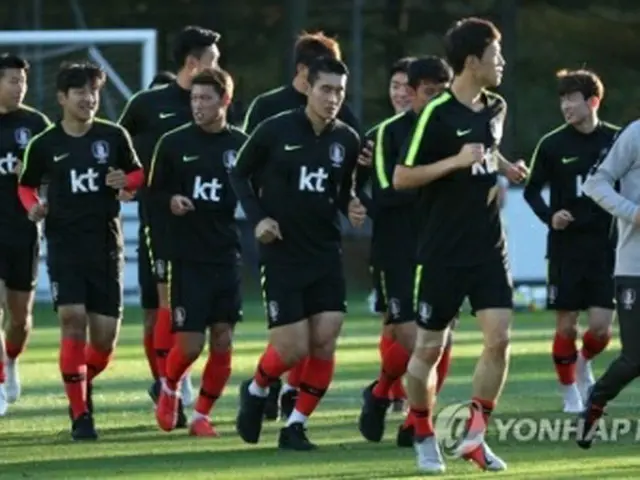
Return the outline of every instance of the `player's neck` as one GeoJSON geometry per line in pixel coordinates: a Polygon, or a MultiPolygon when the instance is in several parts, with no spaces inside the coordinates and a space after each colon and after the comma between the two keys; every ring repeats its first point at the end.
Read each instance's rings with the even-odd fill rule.
{"type": "Polygon", "coordinates": [[[93,124],[93,120],[84,121],[80,121],[64,116],[61,122],[61,125],[65,133],[71,136],[76,137],[80,137],[87,133],[93,124]]]}
{"type": "Polygon", "coordinates": [[[595,114],[590,116],[583,121],[577,124],[572,125],[574,128],[581,133],[585,134],[589,134],[593,132],[597,127],[600,121],[597,115],[595,114]]]}
{"type": "Polygon", "coordinates": [[[311,108],[308,105],[305,109],[305,113],[311,124],[315,134],[320,135],[326,127],[331,121],[331,119],[326,119],[319,116],[313,112],[311,108]]]}
{"type": "Polygon", "coordinates": [[[298,92],[302,94],[306,94],[307,87],[307,83],[305,79],[300,75],[296,75],[293,80],[292,83],[293,88],[298,92]]]}
{"type": "Polygon", "coordinates": [[[182,89],[186,90],[190,90],[191,86],[191,77],[188,72],[184,71],[186,70],[182,70],[177,74],[176,78],[176,82],[182,89]]]}
{"type": "Polygon", "coordinates": [[[19,109],[19,105],[18,107],[7,107],[0,104],[0,115],[2,115],[10,113],[18,110],[19,109]]]}
{"type": "Polygon", "coordinates": [[[464,105],[472,109],[477,109],[483,87],[479,86],[473,79],[463,74],[454,78],[450,88],[451,91],[457,100],[464,105]]]}

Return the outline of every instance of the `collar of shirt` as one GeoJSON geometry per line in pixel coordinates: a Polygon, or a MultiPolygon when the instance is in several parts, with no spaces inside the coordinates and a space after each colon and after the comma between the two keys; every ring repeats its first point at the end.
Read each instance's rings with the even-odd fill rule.
{"type": "Polygon", "coordinates": [[[328,122],[324,129],[318,134],[316,134],[311,121],[307,115],[305,110],[306,106],[296,109],[296,113],[300,118],[306,126],[305,128],[312,134],[316,136],[321,136],[333,130],[335,126],[336,122],[335,118],[328,122]]]}

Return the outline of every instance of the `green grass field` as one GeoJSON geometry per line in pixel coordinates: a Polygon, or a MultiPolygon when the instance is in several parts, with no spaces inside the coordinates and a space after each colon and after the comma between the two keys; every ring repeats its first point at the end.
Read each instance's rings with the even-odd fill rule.
{"type": "MultiPolygon", "coordinates": [[[[38,307],[35,318],[35,331],[21,363],[23,397],[0,422],[0,478],[85,479],[120,478],[259,479],[365,479],[417,478],[413,450],[395,447],[395,429],[402,415],[389,415],[386,439],[382,444],[368,444],[360,437],[357,426],[361,389],[376,375],[379,365],[377,347],[379,322],[365,311],[364,303],[351,302],[351,309],[338,350],[336,374],[332,387],[309,425],[309,437],[320,445],[320,449],[312,453],[280,452],[276,447],[278,423],[265,424],[260,446],[245,445],[234,432],[234,423],[238,383],[251,374],[266,339],[263,318],[258,303],[246,309],[246,320],[237,330],[232,377],[223,397],[216,406],[214,417],[221,437],[216,439],[192,439],[183,430],[167,434],[157,429],[146,389],[150,381],[141,345],[141,317],[138,309],[127,310],[114,362],[95,384],[96,423],[101,437],[97,443],[74,444],[69,439],[66,402],[60,380],[57,358],[59,332],[53,314],[47,306],[38,307]]],[[[499,443],[494,435],[490,445],[509,463],[509,470],[498,475],[508,478],[570,479],[640,478],[640,458],[632,435],[620,442],[597,445],[587,454],[570,442],[499,443]]],[[[552,319],[547,313],[516,315],[511,373],[496,416],[561,417],[561,404],[549,353],[552,319]]],[[[470,377],[481,342],[473,319],[465,316],[455,338],[452,369],[439,401],[441,406],[469,399],[470,377]]],[[[635,386],[624,392],[610,409],[610,416],[636,416],[639,389],[635,386]]],[[[446,476],[453,478],[474,478],[488,475],[463,462],[450,459],[446,476]]],[[[596,374],[601,373],[618,349],[617,341],[596,362],[596,374]]],[[[202,359],[194,371],[199,378],[202,359]]]]}

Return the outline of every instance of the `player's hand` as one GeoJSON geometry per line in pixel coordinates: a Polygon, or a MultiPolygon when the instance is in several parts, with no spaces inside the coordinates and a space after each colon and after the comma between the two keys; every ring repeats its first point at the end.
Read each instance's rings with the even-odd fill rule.
{"type": "Polygon", "coordinates": [[[132,201],[135,197],[135,192],[132,192],[125,189],[120,189],[118,192],[117,199],[122,202],[128,202],[132,201]]]}
{"type": "Polygon", "coordinates": [[[279,225],[274,219],[267,217],[260,221],[257,225],[255,229],[255,236],[258,241],[264,244],[270,243],[277,239],[282,240],[282,235],[280,231],[279,225]]]}
{"type": "Polygon", "coordinates": [[[553,214],[551,222],[553,230],[564,230],[574,219],[572,215],[569,211],[565,210],[560,210],[553,214]]]}
{"type": "Polygon", "coordinates": [[[367,213],[366,208],[362,204],[358,198],[353,198],[350,202],[348,206],[348,218],[352,226],[358,228],[362,226],[366,218],[367,213]]]}
{"type": "Polygon", "coordinates": [[[44,219],[47,213],[47,205],[38,203],[32,207],[32,208],[28,213],[28,217],[30,221],[36,223],[44,219]]]}
{"type": "Polygon", "coordinates": [[[191,211],[196,210],[191,200],[185,196],[179,195],[175,195],[171,198],[170,205],[170,209],[172,213],[177,216],[182,216],[191,211]]]}
{"type": "Polygon", "coordinates": [[[507,167],[503,173],[508,179],[512,183],[518,184],[524,181],[529,175],[529,170],[524,160],[519,160],[516,162],[511,164],[507,167]]]}
{"type": "Polygon", "coordinates": [[[484,157],[485,152],[485,148],[483,144],[479,143],[470,143],[464,145],[456,157],[456,162],[459,168],[463,168],[470,167],[474,164],[482,162],[484,157]]]}
{"type": "Polygon", "coordinates": [[[358,157],[358,164],[365,166],[371,166],[372,162],[374,145],[374,141],[368,140],[360,153],[358,157]]]}
{"type": "Polygon", "coordinates": [[[123,170],[117,170],[110,167],[107,174],[105,180],[106,185],[114,189],[119,190],[124,189],[126,185],[126,175],[123,170]]]}

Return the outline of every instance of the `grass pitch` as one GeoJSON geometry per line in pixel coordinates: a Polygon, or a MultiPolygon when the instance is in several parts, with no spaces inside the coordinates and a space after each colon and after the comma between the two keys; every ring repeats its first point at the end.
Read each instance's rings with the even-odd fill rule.
{"type": "MultiPolygon", "coordinates": [[[[163,478],[208,479],[367,479],[418,478],[413,450],[395,448],[395,432],[402,415],[389,414],[385,442],[370,445],[360,437],[357,426],[361,389],[376,376],[379,366],[377,347],[380,321],[365,312],[364,303],[352,302],[338,350],[335,381],[309,425],[309,437],[322,448],[312,453],[282,452],[276,449],[278,423],[266,423],[259,446],[244,445],[234,430],[238,383],[252,374],[266,337],[262,312],[257,302],[245,308],[245,321],[237,328],[232,377],[213,414],[221,438],[213,439],[189,438],[184,430],[166,434],[158,429],[146,391],[150,380],[141,344],[141,311],[128,308],[113,364],[96,382],[94,393],[96,425],[102,438],[97,442],[76,444],[69,441],[69,424],[57,360],[59,333],[53,311],[45,305],[36,308],[35,329],[29,346],[20,363],[24,397],[0,421],[0,479],[40,478],[45,479],[159,479],[163,478]]],[[[589,453],[578,449],[572,441],[499,441],[494,428],[489,438],[491,447],[508,462],[509,470],[499,474],[501,478],[572,479],[640,479],[640,464],[634,432],[615,443],[598,443],[589,453]]],[[[550,356],[553,319],[548,313],[517,314],[514,325],[512,365],[508,382],[495,417],[562,418],[561,403],[550,356]]],[[[471,374],[481,343],[474,319],[465,316],[455,336],[452,368],[439,400],[440,407],[469,399],[471,374]]],[[[636,418],[640,389],[634,384],[609,408],[610,417],[636,418]]],[[[479,478],[487,475],[464,462],[448,459],[447,478],[479,478]]],[[[619,349],[617,341],[595,361],[595,374],[600,374],[619,349]]],[[[197,381],[203,364],[201,359],[193,370],[197,381]]]]}

